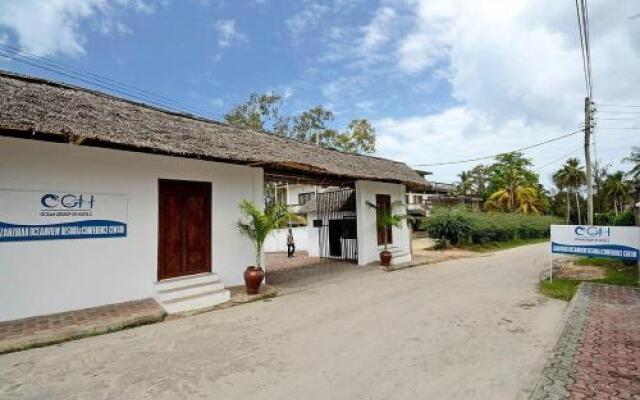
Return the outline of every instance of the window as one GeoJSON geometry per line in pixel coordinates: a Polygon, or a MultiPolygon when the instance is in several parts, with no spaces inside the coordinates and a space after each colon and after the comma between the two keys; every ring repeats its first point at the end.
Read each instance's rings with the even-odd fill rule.
{"type": "Polygon", "coordinates": [[[313,192],[306,192],[302,193],[299,193],[298,196],[298,205],[303,205],[307,203],[313,198],[315,197],[315,193],[313,192]]]}
{"type": "Polygon", "coordinates": [[[277,204],[286,205],[288,204],[287,193],[287,188],[286,186],[282,186],[280,187],[276,187],[276,191],[275,196],[277,204]]]}

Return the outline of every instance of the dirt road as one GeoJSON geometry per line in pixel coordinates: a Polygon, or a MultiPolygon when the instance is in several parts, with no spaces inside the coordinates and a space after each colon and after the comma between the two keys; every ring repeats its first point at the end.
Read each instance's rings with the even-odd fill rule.
{"type": "Polygon", "coordinates": [[[451,261],[389,273],[370,270],[310,286],[305,290],[265,301],[45,348],[0,356],[0,398],[7,399],[229,399],[502,399],[526,398],[541,371],[548,351],[552,350],[566,303],[541,297],[536,291],[538,276],[546,266],[548,245],[539,244],[501,252],[490,256],[451,261]]]}

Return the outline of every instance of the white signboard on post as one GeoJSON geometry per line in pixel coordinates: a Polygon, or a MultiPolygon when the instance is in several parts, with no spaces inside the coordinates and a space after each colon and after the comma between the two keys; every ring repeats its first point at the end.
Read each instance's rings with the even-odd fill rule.
{"type": "Polygon", "coordinates": [[[551,250],[552,254],[567,254],[579,256],[602,257],[608,257],[626,260],[638,260],[640,252],[640,228],[636,227],[606,226],[564,225],[551,225],[551,250]]]}
{"type": "Polygon", "coordinates": [[[127,233],[127,199],[125,195],[117,194],[87,193],[78,192],[0,190],[0,243],[5,242],[71,239],[87,239],[125,237],[127,233]]]}

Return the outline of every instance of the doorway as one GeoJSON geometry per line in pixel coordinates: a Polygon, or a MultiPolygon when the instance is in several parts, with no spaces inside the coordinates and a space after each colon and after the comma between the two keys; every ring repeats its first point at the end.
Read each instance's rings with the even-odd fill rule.
{"type": "MultiPolygon", "coordinates": [[[[391,214],[391,196],[386,194],[377,194],[376,197],[376,214],[377,222],[384,216],[391,214]]],[[[392,231],[392,227],[381,228],[378,223],[377,233],[378,245],[385,245],[385,229],[386,231],[387,244],[393,244],[392,231]]]]}
{"type": "Polygon", "coordinates": [[[316,197],[318,221],[319,251],[320,257],[325,258],[339,259],[351,261],[357,261],[357,232],[356,215],[355,190],[350,188],[327,191],[323,193],[318,193],[316,197]]]}
{"type": "Polygon", "coordinates": [[[159,203],[158,248],[158,280],[209,272],[211,271],[211,183],[190,181],[160,179],[158,183],[159,203]]]}

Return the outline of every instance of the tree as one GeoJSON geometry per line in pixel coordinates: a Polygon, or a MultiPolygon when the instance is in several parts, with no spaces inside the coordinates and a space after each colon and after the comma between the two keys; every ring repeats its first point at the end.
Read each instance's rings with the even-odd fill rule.
{"type": "Polygon", "coordinates": [[[349,124],[346,130],[336,135],[333,145],[329,146],[335,149],[351,153],[356,153],[371,154],[375,152],[376,146],[376,138],[375,129],[367,119],[354,119],[349,124]]]}
{"type": "Polygon", "coordinates": [[[326,145],[327,142],[333,140],[329,137],[335,136],[335,131],[327,129],[326,122],[333,120],[334,116],[332,112],[323,108],[322,106],[316,106],[306,111],[303,112],[294,119],[293,127],[291,131],[291,136],[300,140],[321,145],[326,145]]]}
{"type": "Polygon", "coordinates": [[[604,183],[604,189],[607,196],[613,203],[614,211],[616,215],[623,211],[623,207],[631,192],[631,186],[630,182],[623,179],[625,175],[623,171],[618,171],[608,176],[604,183]]]}
{"type": "Polygon", "coordinates": [[[622,162],[626,162],[634,164],[631,170],[626,174],[631,177],[631,178],[634,183],[640,183],[640,147],[634,146],[632,149],[630,156],[624,158],[622,162]]]}
{"type": "Polygon", "coordinates": [[[517,206],[516,191],[517,187],[525,187],[534,188],[538,186],[538,177],[534,172],[529,169],[532,165],[530,160],[523,157],[522,152],[514,152],[497,155],[496,162],[489,167],[489,188],[488,186],[489,200],[497,192],[502,191],[509,196],[508,203],[508,211],[515,211],[517,206]]]}
{"type": "Polygon", "coordinates": [[[594,172],[593,176],[594,184],[594,207],[596,212],[601,213],[607,211],[606,194],[604,188],[604,183],[609,174],[609,169],[611,166],[611,164],[601,166],[599,162],[596,161],[594,165],[594,172]]]}
{"type": "Polygon", "coordinates": [[[486,203],[486,207],[490,210],[499,211],[514,211],[526,214],[532,212],[536,214],[540,214],[542,210],[539,192],[536,188],[529,186],[518,186],[513,189],[514,193],[511,193],[511,187],[506,187],[497,191],[490,196],[486,203]]]}
{"type": "Polygon", "coordinates": [[[459,195],[469,195],[487,198],[487,192],[486,194],[489,179],[488,168],[482,165],[478,165],[467,171],[462,171],[458,176],[461,182],[457,185],[455,193],[459,195]]]}
{"type": "Polygon", "coordinates": [[[375,152],[376,144],[376,138],[375,129],[367,119],[355,119],[350,122],[344,131],[340,132],[327,126],[328,122],[333,121],[334,113],[320,106],[316,106],[294,117],[286,117],[281,115],[279,110],[282,100],[282,96],[276,93],[266,94],[253,93],[248,100],[234,107],[224,118],[229,124],[261,130],[292,138],[345,152],[371,154],[375,152]]]}
{"type": "Polygon", "coordinates": [[[567,209],[566,214],[566,221],[568,225],[570,222],[571,207],[570,196],[570,188],[566,185],[565,181],[564,170],[560,169],[553,174],[552,178],[553,182],[562,194],[566,188],[566,205],[567,209]]]}
{"type": "Polygon", "coordinates": [[[252,93],[247,101],[235,106],[229,113],[225,114],[224,118],[226,122],[232,125],[242,126],[259,130],[265,130],[282,135],[286,135],[288,128],[288,118],[279,116],[279,107],[282,101],[282,95],[275,93],[262,94],[256,93],[252,93]]]}
{"type": "Polygon", "coordinates": [[[580,165],[580,160],[576,158],[569,158],[561,169],[554,174],[554,182],[556,179],[564,187],[574,191],[577,211],[578,224],[581,222],[579,195],[579,190],[586,182],[586,174],[583,166],[580,165]]]}

